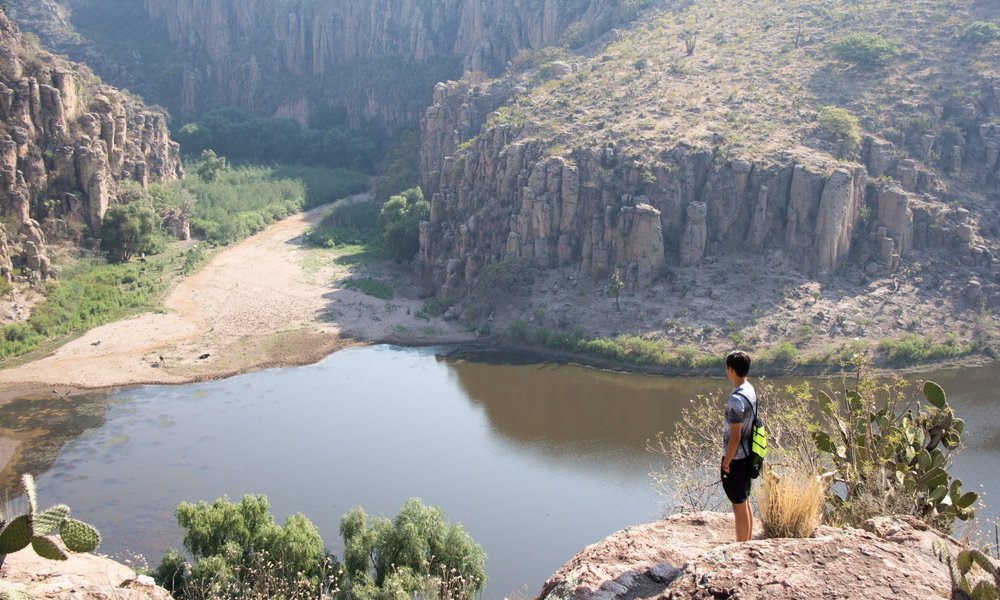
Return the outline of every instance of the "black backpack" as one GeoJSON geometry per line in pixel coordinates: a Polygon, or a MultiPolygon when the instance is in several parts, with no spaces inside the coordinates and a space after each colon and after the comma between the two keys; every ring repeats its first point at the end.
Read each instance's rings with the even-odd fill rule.
{"type": "Polygon", "coordinates": [[[759,477],[762,471],[766,452],[766,434],[763,420],[758,416],[757,405],[751,403],[747,397],[740,392],[733,391],[734,395],[741,397],[746,403],[750,405],[754,412],[754,416],[750,436],[750,442],[749,449],[745,444],[744,447],[747,451],[747,455],[750,459],[749,468],[749,474],[751,478],[755,479],[759,477]]]}

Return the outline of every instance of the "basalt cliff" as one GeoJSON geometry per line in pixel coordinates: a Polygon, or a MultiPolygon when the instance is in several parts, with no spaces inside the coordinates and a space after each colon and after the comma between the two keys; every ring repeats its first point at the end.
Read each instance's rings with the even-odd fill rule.
{"type": "Polygon", "coordinates": [[[341,111],[350,126],[388,132],[415,127],[430,100],[434,83],[472,71],[495,77],[519,51],[559,44],[568,32],[585,36],[629,18],[634,9],[611,0],[327,0],[284,2],[265,0],[217,0],[202,2],[180,0],[47,0],[45,10],[30,5],[35,0],[14,0],[19,12],[43,38],[76,56],[87,57],[101,73],[107,71],[112,81],[135,82],[145,95],[167,105],[178,117],[191,117],[218,106],[236,106],[256,113],[287,117],[306,123],[316,112],[341,111]],[[109,37],[109,29],[137,26],[148,32],[148,40],[138,40],[132,51],[143,55],[141,63],[80,41],[78,33],[96,40],[109,37]],[[150,50],[150,40],[164,34],[171,47],[164,52],[150,50]],[[115,23],[128,17],[132,23],[115,23]]]}
{"type": "MultiPolygon", "coordinates": [[[[856,14],[844,3],[774,3],[750,12],[734,1],[676,9],[656,7],[588,55],[551,54],[493,81],[451,81],[439,84],[422,121],[422,187],[432,202],[430,218],[421,228],[417,267],[440,297],[467,299],[452,312],[473,324],[504,312],[481,287],[483,269],[528,258],[544,269],[520,315],[546,310],[566,320],[586,320],[607,332],[638,331],[704,345],[786,340],[841,345],[857,338],[924,332],[926,302],[967,319],[1000,304],[997,187],[1000,176],[1000,72],[996,71],[997,41],[971,44],[964,33],[975,19],[997,19],[997,7],[972,0],[959,3],[948,26],[937,20],[943,4],[894,12],[873,5],[856,14]],[[887,66],[853,64],[837,53],[840,41],[874,22],[891,24],[890,42],[899,49],[887,66]],[[588,312],[579,298],[598,298],[615,272],[635,301],[627,318],[608,317],[606,308],[588,312]],[[897,303],[898,298],[920,299],[915,306],[897,303]]],[[[972,323],[960,328],[972,338],[972,323]]]]}
{"type": "Polygon", "coordinates": [[[171,142],[164,113],[150,109],[132,97],[100,82],[87,68],[52,55],[32,41],[23,39],[16,25],[0,11],[0,197],[0,213],[5,228],[0,234],[0,275],[10,279],[15,261],[30,274],[48,275],[49,261],[45,253],[46,238],[76,241],[91,234],[99,234],[103,215],[116,197],[118,181],[134,181],[145,187],[148,183],[172,181],[183,175],[178,146],[171,142]]]}

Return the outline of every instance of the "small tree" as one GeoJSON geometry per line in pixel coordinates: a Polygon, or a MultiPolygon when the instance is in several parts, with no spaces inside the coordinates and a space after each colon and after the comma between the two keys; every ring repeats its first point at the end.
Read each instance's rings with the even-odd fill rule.
{"type": "Polygon", "coordinates": [[[218,175],[228,169],[228,162],[225,157],[217,156],[215,152],[210,149],[205,149],[200,156],[200,163],[197,169],[197,173],[200,178],[207,183],[214,182],[218,175]]]}
{"type": "Polygon", "coordinates": [[[118,205],[108,210],[103,219],[101,248],[108,253],[109,259],[115,262],[126,262],[139,253],[154,254],[161,249],[163,242],[162,228],[159,217],[150,209],[139,204],[118,205]]]}
{"type": "Polygon", "coordinates": [[[697,32],[692,29],[685,29],[680,35],[681,40],[684,42],[687,56],[692,56],[695,52],[697,41],[697,32]]]}
{"type": "Polygon", "coordinates": [[[618,312],[621,312],[620,303],[620,295],[622,290],[625,286],[624,282],[621,277],[620,270],[616,269],[611,273],[610,282],[608,288],[608,293],[614,296],[616,308],[618,312]]]}
{"type": "Polygon", "coordinates": [[[486,583],[485,552],[459,524],[449,524],[443,509],[426,505],[414,498],[407,501],[393,521],[383,517],[371,517],[359,506],[342,517],[340,529],[344,544],[344,564],[349,584],[348,595],[355,599],[383,598],[394,592],[397,597],[411,597],[421,591],[420,597],[428,597],[423,588],[429,582],[439,590],[429,597],[446,597],[458,599],[475,598],[486,583]]]}
{"type": "Polygon", "coordinates": [[[323,542],[315,526],[301,514],[290,515],[280,527],[270,512],[267,498],[262,495],[246,495],[236,504],[223,497],[213,502],[181,503],[176,510],[178,524],[185,530],[183,544],[196,561],[188,574],[182,557],[175,551],[169,551],[154,573],[157,582],[178,597],[242,598],[249,597],[305,597],[296,595],[327,585],[321,577],[332,561],[324,552],[323,542]],[[247,591],[256,592],[248,597],[247,591]]]}
{"type": "Polygon", "coordinates": [[[645,58],[641,58],[636,60],[633,64],[633,66],[640,76],[642,76],[648,67],[648,62],[645,58]]]}
{"type": "Polygon", "coordinates": [[[378,218],[378,224],[383,237],[383,241],[392,258],[398,263],[410,262],[419,250],[419,226],[420,222],[427,219],[430,213],[430,204],[424,200],[422,191],[419,187],[415,187],[393,196],[383,205],[378,218]]]}

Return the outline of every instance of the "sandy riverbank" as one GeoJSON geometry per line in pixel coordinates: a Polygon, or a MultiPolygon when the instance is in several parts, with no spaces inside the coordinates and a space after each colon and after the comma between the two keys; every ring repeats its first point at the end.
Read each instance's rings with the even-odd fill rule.
{"type": "Polygon", "coordinates": [[[414,317],[423,304],[415,292],[408,273],[385,266],[338,266],[335,251],[308,247],[301,236],[320,220],[328,206],[290,217],[218,254],[196,274],[182,281],[166,296],[163,312],[149,313],[94,329],[42,359],[0,371],[0,390],[19,390],[50,385],[92,389],[144,384],[177,384],[224,377],[271,366],[306,364],[317,361],[339,349],[368,341],[429,342],[463,341],[471,336],[459,326],[439,320],[428,322],[414,317]],[[361,270],[390,281],[399,294],[388,302],[344,287],[343,282],[361,270]]]}

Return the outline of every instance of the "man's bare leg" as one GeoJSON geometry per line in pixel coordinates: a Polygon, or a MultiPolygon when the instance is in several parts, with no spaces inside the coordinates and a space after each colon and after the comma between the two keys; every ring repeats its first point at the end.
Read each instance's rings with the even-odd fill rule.
{"type": "Polygon", "coordinates": [[[752,512],[749,501],[739,504],[733,504],[733,508],[736,524],[736,542],[749,541],[752,533],[752,512]]]}

